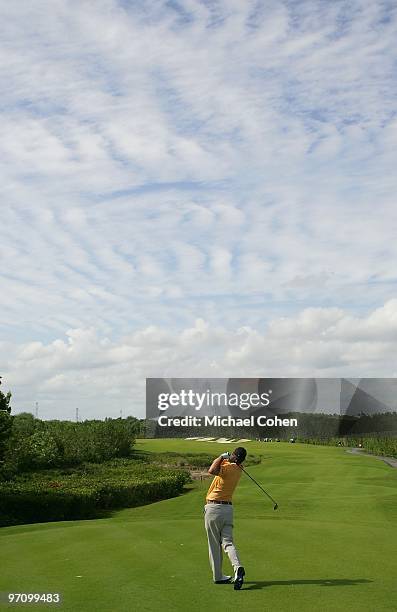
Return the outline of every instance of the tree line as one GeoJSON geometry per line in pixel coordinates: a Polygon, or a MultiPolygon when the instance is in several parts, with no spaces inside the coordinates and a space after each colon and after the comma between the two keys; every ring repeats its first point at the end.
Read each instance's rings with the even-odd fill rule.
{"type": "Polygon", "coordinates": [[[26,412],[11,416],[11,392],[5,394],[0,390],[0,465],[2,474],[10,475],[26,470],[79,465],[85,462],[99,463],[114,458],[127,458],[132,454],[136,436],[140,434],[141,424],[139,420],[130,416],[124,419],[87,420],[82,422],[74,422],[58,420],[43,421],[26,412]]]}

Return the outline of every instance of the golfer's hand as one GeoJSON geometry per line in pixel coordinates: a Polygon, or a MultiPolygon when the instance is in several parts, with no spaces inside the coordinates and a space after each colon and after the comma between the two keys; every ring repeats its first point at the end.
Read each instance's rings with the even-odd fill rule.
{"type": "Polygon", "coordinates": [[[224,459],[229,459],[230,457],[230,453],[228,452],[224,452],[226,453],[221,454],[221,458],[224,459]]]}

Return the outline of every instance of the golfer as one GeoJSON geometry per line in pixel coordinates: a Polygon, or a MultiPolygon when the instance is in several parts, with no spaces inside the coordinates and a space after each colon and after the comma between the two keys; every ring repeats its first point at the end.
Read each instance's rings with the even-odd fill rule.
{"type": "Polygon", "coordinates": [[[239,447],[234,450],[232,454],[224,453],[214,460],[207,473],[215,476],[208,490],[204,509],[205,525],[208,541],[210,565],[212,569],[214,582],[218,584],[230,583],[232,576],[222,575],[222,548],[228,556],[234,569],[234,590],[240,590],[243,583],[245,572],[233,542],[233,515],[232,496],[241,476],[242,471],[239,466],[245,460],[247,452],[245,448],[239,447]]]}

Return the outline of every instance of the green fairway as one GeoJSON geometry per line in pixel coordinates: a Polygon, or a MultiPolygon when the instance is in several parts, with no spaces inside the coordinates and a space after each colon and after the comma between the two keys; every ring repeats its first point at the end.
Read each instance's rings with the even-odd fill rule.
{"type": "MultiPolygon", "coordinates": [[[[235,605],[243,611],[267,611],[376,612],[397,610],[397,470],[372,457],[353,455],[340,448],[281,443],[250,443],[246,445],[249,452],[262,455],[262,463],[247,469],[279,503],[279,510],[273,511],[271,501],[243,474],[234,497],[235,541],[246,570],[246,579],[242,591],[234,591],[232,585],[213,585],[210,572],[203,518],[204,496],[210,480],[195,482],[183,496],[138,508],[125,509],[103,519],[18,526],[0,529],[2,568],[0,579],[0,592],[61,593],[63,602],[59,609],[65,611],[205,611],[232,610],[235,605]]],[[[210,452],[214,457],[233,446],[180,440],[137,440],[136,449],[149,451],[210,452]]],[[[224,571],[229,574],[231,568],[225,558],[224,571]]],[[[14,609],[19,607],[3,605],[3,609],[14,609]]]]}

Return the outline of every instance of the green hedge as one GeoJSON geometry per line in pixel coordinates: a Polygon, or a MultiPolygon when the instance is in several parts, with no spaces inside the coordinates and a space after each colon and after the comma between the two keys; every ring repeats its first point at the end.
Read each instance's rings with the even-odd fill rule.
{"type": "Polygon", "coordinates": [[[371,454],[382,456],[387,456],[397,458],[397,437],[335,437],[331,438],[298,438],[298,442],[306,443],[309,444],[334,446],[357,447],[361,444],[361,448],[371,454]]]}
{"type": "MultiPolygon", "coordinates": [[[[8,434],[7,438],[0,449],[0,459],[5,461],[3,468],[9,474],[12,470],[19,472],[66,466],[76,466],[88,461],[97,462],[104,462],[112,458],[127,457],[131,456],[135,440],[135,435],[139,428],[139,421],[132,417],[113,419],[108,418],[103,421],[95,420],[74,423],[67,421],[43,421],[26,412],[11,417],[12,427],[8,434]],[[4,452],[4,457],[2,457],[2,447],[4,452]]],[[[1,422],[0,424],[0,439],[1,437],[1,422]]]]}
{"type": "Polygon", "coordinates": [[[50,470],[40,473],[32,473],[7,482],[0,483],[0,526],[28,523],[93,518],[100,515],[103,511],[117,508],[137,506],[176,496],[182,492],[185,484],[191,480],[187,472],[135,465],[124,465],[116,462],[98,470],[101,466],[92,465],[76,471],[68,470],[60,471],[50,470]]]}
{"type": "Polygon", "coordinates": [[[393,438],[364,438],[360,441],[364,449],[370,453],[373,454],[385,456],[389,456],[397,458],[397,438],[393,438]]]}
{"type": "MultiPolygon", "coordinates": [[[[125,507],[133,507],[176,496],[182,492],[185,484],[191,480],[186,467],[207,469],[215,457],[208,454],[152,453],[139,455],[135,452],[134,459],[116,458],[103,463],[85,463],[80,466],[63,468],[55,468],[10,475],[8,479],[0,483],[0,526],[26,523],[93,518],[108,510],[125,507]]],[[[260,463],[260,457],[250,455],[246,463],[247,465],[260,463]]]]}

